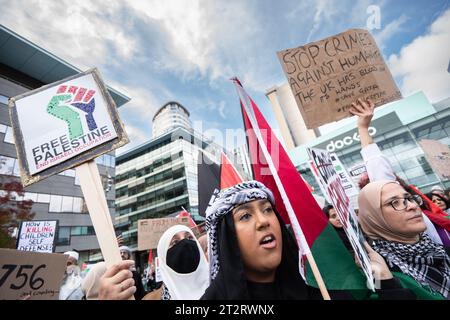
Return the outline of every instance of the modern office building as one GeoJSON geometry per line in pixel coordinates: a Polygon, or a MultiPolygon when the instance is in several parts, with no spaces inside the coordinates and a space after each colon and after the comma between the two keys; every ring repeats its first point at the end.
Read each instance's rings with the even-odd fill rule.
{"type": "MultiPolygon", "coordinates": [[[[79,73],[80,70],[3,26],[0,25],[0,183],[11,181],[20,181],[19,176],[17,158],[8,109],[8,98],[79,73]]],[[[34,220],[58,220],[59,226],[56,245],[56,253],[74,249],[80,252],[80,261],[92,260],[95,256],[99,257],[99,246],[83,196],[75,170],[71,169],[38,182],[26,188],[24,198],[33,201],[32,212],[36,213],[34,220]]],[[[114,200],[115,196],[113,182],[115,171],[115,154],[111,152],[96,159],[104,186],[109,209],[113,217],[115,212],[114,200]]],[[[108,88],[109,92],[118,106],[125,104],[130,99],[112,88],[108,88]]]]}
{"type": "Polygon", "coordinates": [[[162,106],[155,114],[153,118],[152,134],[152,138],[155,138],[166,133],[171,131],[176,128],[184,128],[189,131],[193,129],[189,117],[190,115],[188,110],[178,102],[171,101],[162,106]]]}
{"type": "MultiPolygon", "coordinates": [[[[173,127],[170,123],[165,123],[166,127],[172,128],[172,130],[156,136],[152,140],[117,157],[116,164],[116,206],[115,227],[117,231],[122,233],[125,244],[135,250],[137,246],[137,228],[138,220],[143,219],[166,217],[180,211],[185,208],[196,222],[204,222],[204,213],[198,212],[198,180],[197,169],[199,150],[205,151],[208,157],[219,163],[222,148],[206,140],[185,126],[186,122],[182,123],[177,122],[173,127]]],[[[186,109],[177,103],[168,103],[163,108],[176,108],[188,114],[186,109]]],[[[152,126],[162,128],[157,122],[162,118],[155,116],[152,126]]],[[[179,120],[174,116],[174,121],[179,120]]]]}
{"type": "Polygon", "coordinates": [[[285,144],[286,150],[291,150],[303,144],[315,139],[319,134],[318,130],[307,129],[304,121],[291,90],[290,86],[287,83],[280,86],[275,86],[267,90],[266,95],[270,101],[285,144]]]}
{"type": "MultiPolygon", "coordinates": [[[[450,188],[450,180],[443,180],[432,170],[418,142],[422,139],[438,140],[445,144],[450,145],[450,97],[432,105],[421,91],[403,99],[390,103],[385,106],[375,109],[375,113],[370,127],[369,132],[382,151],[388,158],[396,174],[401,178],[418,187],[424,192],[429,192],[433,186],[438,184],[445,188],[450,188]]],[[[322,136],[302,146],[291,150],[289,154],[294,164],[305,179],[317,190],[320,190],[309,169],[306,147],[320,148],[336,153],[344,165],[348,168],[352,168],[363,163],[360,153],[361,147],[356,126],[356,119],[353,117],[342,121],[342,126],[330,133],[322,136]]]]}
{"type": "Polygon", "coordinates": [[[230,159],[232,162],[235,168],[244,180],[249,180],[253,177],[252,171],[251,160],[249,154],[247,145],[246,144],[236,148],[232,151],[232,159],[230,159]]]}

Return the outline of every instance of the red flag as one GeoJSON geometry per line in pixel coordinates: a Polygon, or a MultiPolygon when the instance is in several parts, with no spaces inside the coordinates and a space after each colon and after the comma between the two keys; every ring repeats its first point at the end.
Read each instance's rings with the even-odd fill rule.
{"type": "Polygon", "coordinates": [[[190,228],[194,228],[197,227],[196,223],[194,221],[191,217],[189,213],[184,209],[183,210],[183,211],[178,214],[177,217],[188,217],[189,219],[189,226],[190,228]]]}
{"type": "MultiPolygon", "coordinates": [[[[255,179],[266,185],[274,194],[277,210],[286,224],[291,224],[302,256],[312,253],[328,289],[367,289],[364,277],[355,264],[353,258],[347,251],[315,200],[309,188],[298,172],[281,144],[273,133],[271,128],[252,99],[247,95],[238,79],[233,79],[240,98],[241,107],[248,143],[249,151],[255,179]]],[[[307,268],[300,270],[303,277],[312,285],[317,285],[308,265],[300,263],[301,267],[307,268]]]]}
{"type": "Polygon", "coordinates": [[[243,180],[233,165],[229,160],[225,153],[222,152],[221,157],[220,189],[222,189],[230,187],[235,185],[243,181],[243,180]]]}
{"type": "Polygon", "coordinates": [[[152,249],[149,250],[148,262],[148,266],[153,265],[153,258],[152,249]]]}

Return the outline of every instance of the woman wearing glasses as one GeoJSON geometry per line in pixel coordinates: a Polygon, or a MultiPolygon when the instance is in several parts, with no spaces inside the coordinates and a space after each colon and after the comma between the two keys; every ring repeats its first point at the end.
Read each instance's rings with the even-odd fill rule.
{"type": "Polygon", "coordinates": [[[425,233],[426,227],[420,207],[422,200],[421,196],[411,195],[398,182],[384,180],[369,183],[361,190],[358,200],[360,210],[358,219],[371,247],[383,257],[391,271],[400,281],[403,286],[413,290],[419,299],[450,299],[450,258],[444,247],[431,240],[429,236],[425,233]]]}

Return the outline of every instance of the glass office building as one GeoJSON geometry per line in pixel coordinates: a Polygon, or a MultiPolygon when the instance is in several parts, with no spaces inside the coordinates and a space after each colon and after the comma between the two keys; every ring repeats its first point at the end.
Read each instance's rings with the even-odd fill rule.
{"type": "Polygon", "coordinates": [[[198,180],[197,169],[199,150],[207,151],[208,156],[218,162],[222,150],[219,146],[206,142],[192,131],[180,127],[159,136],[144,144],[124,154],[117,157],[115,186],[116,190],[116,208],[115,227],[117,231],[122,233],[124,244],[130,246],[133,251],[137,249],[137,224],[140,219],[160,218],[169,216],[186,209],[197,223],[204,221],[203,213],[198,213],[198,180]]]}
{"type": "MultiPolygon", "coordinates": [[[[437,140],[450,146],[450,97],[432,105],[421,91],[401,100],[389,104],[375,110],[375,114],[370,127],[369,132],[382,151],[388,158],[396,174],[406,181],[417,186],[424,192],[429,192],[434,185],[439,185],[444,188],[450,188],[450,181],[440,178],[431,168],[418,142],[422,139],[428,139],[437,140]]],[[[357,131],[355,117],[343,121],[342,127],[328,134],[322,136],[289,152],[290,156],[299,171],[306,180],[318,190],[320,190],[309,169],[306,147],[322,148],[336,153],[345,166],[349,169],[363,162],[360,152],[361,147],[357,131]]]]}

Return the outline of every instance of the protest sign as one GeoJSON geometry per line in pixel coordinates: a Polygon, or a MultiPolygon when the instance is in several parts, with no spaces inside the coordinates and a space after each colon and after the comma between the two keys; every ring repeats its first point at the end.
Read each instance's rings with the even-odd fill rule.
{"type": "Polygon", "coordinates": [[[349,172],[350,176],[354,183],[358,185],[359,187],[359,182],[361,178],[364,173],[367,173],[367,171],[366,167],[364,163],[360,163],[353,166],[349,169],[349,172]]]}
{"type": "Polygon", "coordinates": [[[359,29],[350,29],[350,30],[319,41],[295,48],[283,50],[277,53],[279,59],[307,128],[312,129],[324,124],[339,120],[351,116],[348,111],[354,101],[359,98],[365,99],[370,98],[378,106],[401,98],[401,93],[397,87],[377,45],[374,39],[367,30],[359,29]]]}
{"type": "Polygon", "coordinates": [[[336,172],[339,176],[342,183],[344,189],[346,193],[349,198],[353,208],[358,210],[358,203],[357,199],[359,194],[359,189],[357,188],[345,167],[341,162],[338,157],[335,153],[331,153],[330,155],[334,168],[336,172]]]}
{"type": "Polygon", "coordinates": [[[450,179],[450,149],[448,145],[444,144],[439,141],[427,139],[422,139],[419,143],[423,150],[428,161],[433,169],[441,178],[445,180],[450,179]]]}
{"type": "Polygon", "coordinates": [[[157,245],[160,238],[165,231],[172,226],[179,224],[185,225],[189,227],[189,217],[181,217],[179,218],[166,218],[148,219],[138,220],[138,249],[139,251],[152,249],[157,248],[157,245]]]}
{"type": "Polygon", "coordinates": [[[50,253],[54,252],[55,248],[54,243],[56,236],[58,221],[54,220],[50,221],[40,221],[35,220],[31,221],[23,221],[20,226],[18,237],[17,246],[16,245],[17,250],[26,251],[45,252],[50,253]]]}
{"type": "Polygon", "coordinates": [[[60,254],[30,252],[8,249],[0,249],[0,300],[4,299],[9,300],[24,299],[27,295],[29,300],[58,300],[60,288],[66,267],[67,256],[60,254]]]}
{"type": "Polygon", "coordinates": [[[312,148],[307,148],[309,156],[317,171],[319,179],[319,183],[327,195],[327,199],[330,201],[339,217],[348,238],[360,262],[362,269],[368,280],[369,287],[374,291],[374,280],[369,257],[364,247],[364,237],[358,223],[354,209],[345,191],[340,177],[337,173],[334,166],[329,153],[324,150],[312,148]]]}
{"type": "Polygon", "coordinates": [[[161,270],[160,267],[159,263],[159,259],[157,256],[155,259],[155,282],[162,282],[161,270]]]}
{"type": "Polygon", "coordinates": [[[111,217],[106,200],[105,192],[94,158],[111,151],[129,142],[122,123],[119,117],[115,103],[102,80],[98,69],[89,70],[9,99],[10,116],[13,129],[16,148],[18,156],[19,168],[22,184],[26,186],[70,168],[75,167],[80,184],[103,256],[108,267],[121,261],[120,254],[111,217]]]}
{"type": "Polygon", "coordinates": [[[103,82],[97,68],[88,71],[39,88],[9,99],[10,115],[18,158],[20,174],[23,186],[27,186],[42,179],[76,166],[117,148],[127,143],[128,139],[118,116],[117,109],[103,82]]]}

